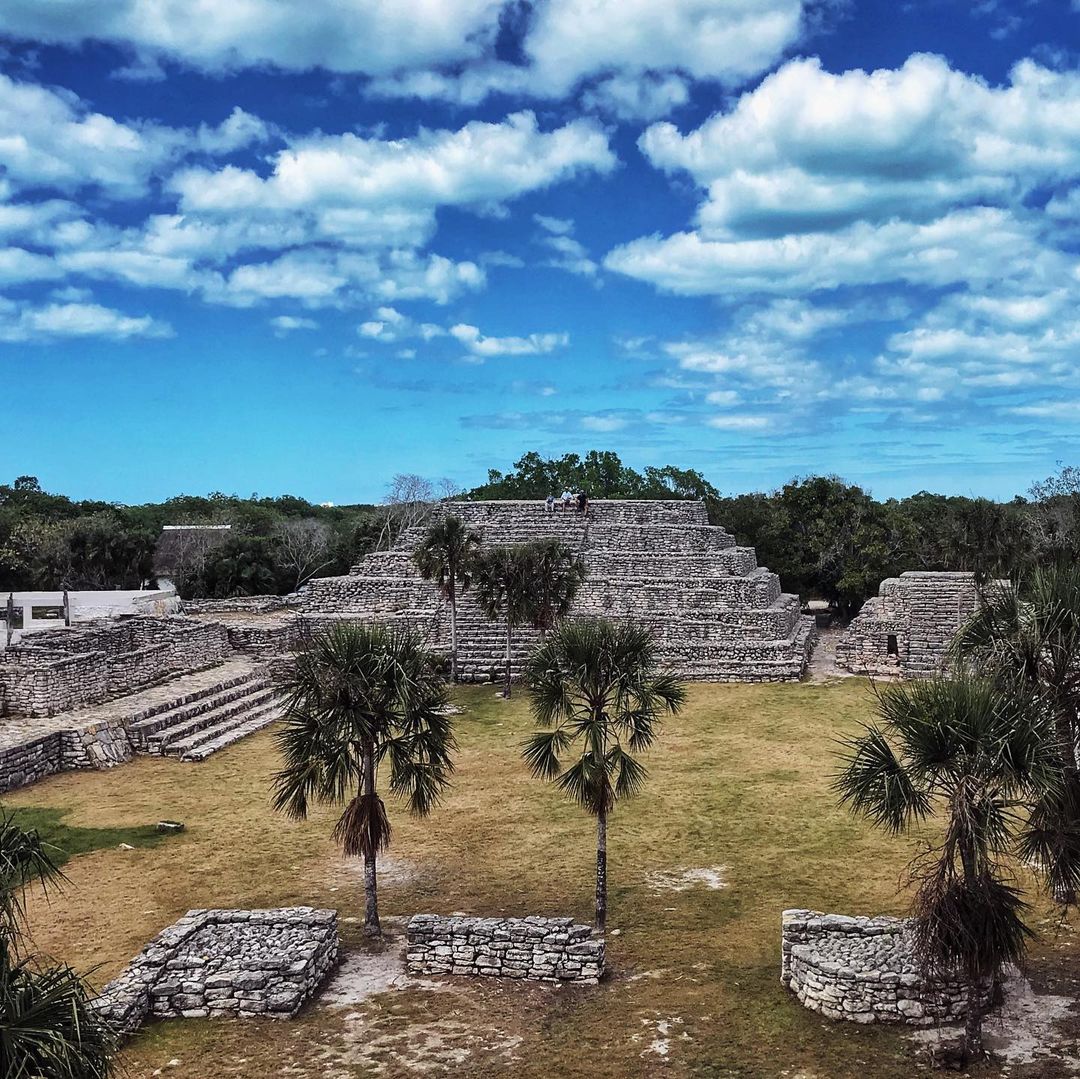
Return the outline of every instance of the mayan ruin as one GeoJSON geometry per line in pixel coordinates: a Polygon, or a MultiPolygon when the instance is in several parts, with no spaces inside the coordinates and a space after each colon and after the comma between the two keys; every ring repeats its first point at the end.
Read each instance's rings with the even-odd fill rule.
{"type": "Polygon", "coordinates": [[[981,594],[973,573],[909,571],[881,583],[878,596],[869,598],[836,645],[837,666],[857,674],[911,678],[927,678],[941,672],[947,664],[950,646],[956,634],[981,605],[981,594]]]}
{"type": "MultiPolygon", "coordinates": [[[[663,662],[689,679],[712,681],[755,682],[796,681],[802,676],[814,640],[813,620],[802,616],[798,596],[783,593],[777,575],[758,565],[753,548],[739,546],[724,528],[710,524],[702,501],[592,501],[587,516],[547,511],[542,502],[449,502],[439,512],[457,517],[479,533],[486,547],[551,537],[560,540],[583,559],[587,572],[572,613],[635,620],[653,630],[663,662]]],[[[400,621],[420,627],[431,648],[446,649],[449,644],[448,614],[435,589],[418,575],[411,553],[422,531],[418,528],[402,536],[390,551],[370,554],[345,577],[317,578],[304,587],[299,604],[305,625],[316,627],[325,620],[346,617],[400,621]]],[[[482,614],[465,591],[459,615],[459,672],[464,681],[498,681],[505,661],[498,630],[482,614]]],[[[516,657],[522,660],[535,645],[539,634],[524,630],[515,642],[516,657]]]]}
{"type": "Polygon", "coordinates": [[[1080,0],[0,0],[0,1079],[995,1079],[1080,1078],[1080,0]]]}

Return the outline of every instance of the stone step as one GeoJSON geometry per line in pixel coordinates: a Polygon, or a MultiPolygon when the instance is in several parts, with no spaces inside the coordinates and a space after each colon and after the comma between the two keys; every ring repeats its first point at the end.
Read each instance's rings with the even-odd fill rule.
{"type": "MultiPolygon", "coordinates": [[[[259,675],[246,665],[242,670],[190,691],[164,695],[156,702],[127,713],[126,720],[129,726],[133,726],[178,706],[195,702],[225,690],[240,686],[259,675]]],[[[172,684],[182,691],[186,681],[182,678],[172,684]]]]}
{"type": "Polygon", "coordinates": [[[207,729],[243,716],[273,700],[273,691],[268,685],[264,684],[243,695],[193,716],[179,718],[176,722],[159,729],[145,740],[146,751],[156,755],[172,755],[171,746],[175,743],[197,735],[207,729]]]}
{"type": "MultiPolygon", "coordinates": [[[[220,719],[215,723],[194,731],[185,737],[172,740],[165,746],[163,755],[183,759],[202,759],[212,753],[213,749],[196,757],[192,756],[207,746],[220,744],[225,736],[242,730],[257,729],[260,721],[265,725],[281,714],[281,705],[269,695],[255,706],[220,719]]],[[[239,733],[235,738],[222,744],[230,744],[244,735],[239,733]]]]}
{"type": "Polygon", "coordinates": [[[191,698],[181,698],[154,709],[152,713],[128,724],[128,730],[136,745],[142,746],[166,729],[224,707],[266,687],[267,681],[265,675],[250,672],[245,678],[231,680],[216,687],[210,687],[191,698]]]}
{"type": "Polygon", "coordinates": [[[276,703],[251,715],[243,724],[222,730],[213,737],[186,751],[180,757],[181,762],[198,762],[271,724],[282,715],[281,707],[276,703]]]}

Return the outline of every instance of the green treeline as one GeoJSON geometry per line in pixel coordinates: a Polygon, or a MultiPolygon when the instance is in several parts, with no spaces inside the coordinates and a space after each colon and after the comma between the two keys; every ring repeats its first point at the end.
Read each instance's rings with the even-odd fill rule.
{"type": "Polygon", "coordinates": [[[171,578],[185,598],[286,593],[311,576],[344,573],[361,556],[374,548],[383,524],[383,513],[370,505],[323,507],[294,496],[244,498],[217,493],[206,496],[181,495],[159,503],[131,506],[96,501],[75,501],[61,495],[44,492],[34,477],[24,476],[0,488],[0,590],[135,589],[148,586],[160,574],[171,578]],[[166,525],[230,525],[228,533],[195,533],[162,541],[162,527],[166,525]]]}
{"type": "MultiPolygon", "coordinates": [[[[590,498],[704,499],[712,522],[725,526],[741,544],[756,547],[759,563],[780,574],[785,590],[828,600],[844,618],[853,614],[884,578],[910,569],[975,571],[979,576],[1023,576],[1034,564],[1075,559],[1080,552],[1080,468],[1066,467],[1009,502],[921,492],[904,499],[878,500],[863,489],[832,475],[797,478],[772,492],[724,495],[698,471],[671,466],[631,469],[615,453],[594,451],[548,459],[528,452],[506,473],[491,469],[487,482],[458,497],[473,499],[539,499],[568,490],[586,492],[590,498]]],[[[43,491],[32,476],[0,486],[0,590],[137,588],[163,574],[187,597],[290,593],[311,576],[343,573],[368,551],[391,544],[401,530],[422,520],[425,506],[450,493],[447,488],[415,476],[397,476],[383,505],[319,506],[297,497],[184,496],[138,506],[73,500],[43,491]],[[230,524],[228,533],[161,534],[165,525],[230,524]]]]}

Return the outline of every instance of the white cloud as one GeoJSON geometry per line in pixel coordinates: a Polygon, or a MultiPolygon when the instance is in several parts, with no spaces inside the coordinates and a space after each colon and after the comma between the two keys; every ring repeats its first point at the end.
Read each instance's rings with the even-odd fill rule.
{"type": "Polygon", "coordinates": [[[470,354],[481,359],[500,356],[546,355],[569,344],[569,333],[534,333],[524,337],[491,337],[483,335],[477,327],[463,323],[450,326],[449,333],[467,349],[470,354]]]}
{"type": "Polygon", "coordinates": [[[993,87],[977,77],[953,70],[942,57],[916,54],[897,70],[826,72],[817,59],[791,61],[741,97],[730,111],[717,114],[684,137],[670,122],[654,125],[641,136],[640,147],[655,166],[670,171],[687,171],[709,194],[698,216],[704,233],[714,236],[836,229],[857,220],[884,221],[895,215],[926,218],[964,201],[1010,202],[1038,185],[1080,173],[1080,72],[1047,70],[1028,60],[1017,64],[1006,87],[993,87]]]}
{"type": "Polygon", "coordinates": [[[586,415],[581,418],[580,424],[583,429],[596,432],[612,432],[622,429],[627,425],[627,421],[624,417],[608,415],[586,415]]]}
{"type": "Polygon", "coordinates": [[[266,142],[272,137],[273,129],[262,120],[237,106],[227,118],[215,128],[201,124],[196,135],[196,143],[201,150],[209,154],[216,155],[229,154],[252,145],[266,142]]]}
{"type": "Polygon", "coordinates": [[[275,157],[273,174],[265,179],[251,171],[230,166],[218,171],[195,169],[181,173],[172,181],[184,210],[226,214],[241,210],[262,209],[293,210],[317,207],[371,208],[430,208],[443,205],[472,206],[514,198],[526,192],[541,189],[583,171],[609,172],[616,163],[603,130],[590,121],[576,120],[547,133],[540,130],[532,112],[518,112],[497,123],[473,121],[456,131],[424,129],[412,139],[385,140],[348,134],[301,139],[275,157]]]}
{"type": "Polygon", "coordinates": [[[737,240],[709,238],[699,232],[681,232],[665,238],[657,236],[643,238],[614,249],[605,259],[606,268],[652,283],[662,290],[685,295],[736,295],[749,292],[788,295],[844,286],[899,282],[938,287],[961,283],[984,286],[998,279],[1006,269],[1010,275],[1044,277],[1060,272],[1062,256],[1041,246],[1034,229],[1001,209],[984,207],[956,210],[930,222],[889,221],[879,226],[860,221],[839,230],[737,240]]]}
{"type": "Polygon", "coordinates": [[[160,55],[216,73],[270,65],[294,71],[319,67],[338,72],[392,73],[402,68],[426,64],[457,63],[480,56],[493,41],[503,0],[420,0],[411,4],[371,0],[305,0],[304,4],[271,0],[245,0],[224,5],[214,0],[114,0],[101,4],[89,4],[81,0],[6,0],[0,10],[0,32],[34,41],[73,45],[103,39],[129,45],[152,61],[160,55]]]}
{"type": "Polygon", "coordinates": [[[760,431],[769,428],[774,422],[770,417],[757,415],[721,415],[709,417],[705,422],[709,426],[717,429],[733,431],[760,431]]]}
{"type": "Polygon", "coordinates": [[[615,75],[603,80],[584,92],[582,98],[584,106],[609,114],[623,121],[643,120],[648,121],[669,115],[674,109],[688,103],[690,89],[687,80],[677,75],[644,75],[615,75]]]}
{"type": "Polygon", "coordinates": [[[67,338],[103,337],[118,340],[137,338],[160,338],[174,336],[171,326],[148,316],[132,317],[94,303],[54,303],[39,307],[16,304],[10,301],[0,301],[0,340],[11,343],[67,338]]]}
{"type": "Polygon", "coordinates": [[[0,73],[0,154],[7,178],[21,187],[51,187],[70,191],[90,183],[118,195],[137,195],[153,172],[172,159],[182,137],[176,132],[151,124],[127,125],[86,108],[73,93],[15,81],[0,73]]]}
{"type": "Polygon", "coordinates": [[[547,232],[556,235],[568,235],[574,231],[574,220],[554,217],[537,213],[533,215],[533,220],[547,232]]]}
{"type": "Polygon", "coordinates": [[[319,324],[313,319],[302,317],[284,315],[272,317],[269,321],[271,326],[274,330],[276,336],[284,336],[294,331],[303,330],[316,330],[319,324]]]}
{"type": "Polygon", "coordinates": [[[610,0],[541,0],[531,7],[529,26],[522,42],[525,65],[491,62],[467,66],[462,73],[447,75],[436,70],[416,71],[377,81],[375,90],[384,94],[446,99],[464,105],[475,105],[492,92],[547,98],[564,98],[578,86],[597,78],[601,81],[586,90],[586,103],[625,118],[656,116],[686,100],[684,75],[734,86],[768,69],[798,40],[804,24],[801,0],[610,0]]]}

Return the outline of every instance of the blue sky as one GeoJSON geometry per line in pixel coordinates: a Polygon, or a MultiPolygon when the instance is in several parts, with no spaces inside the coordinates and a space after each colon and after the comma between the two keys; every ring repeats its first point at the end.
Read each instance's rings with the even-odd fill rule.
{"type": "Polygon", "coordinates": [[[286,492],[337,502],[378,499],[396,471],[473,484],[532,448],[548,455],[610,447],[635,466],[670,463],[701,469],[725,492],[770,488],[797,474],[834,471],[887,497],[924,489],[1009,497],[1080,453],[1080,0],[866,2],[837,0],[412,0],[253,0],[225,6],[210,0],[5,0],[0,15],[0,398],[9,434],[0,453],[0,478],[29,472],[73,496],[138,501],[185,491],[286,492]]]}

